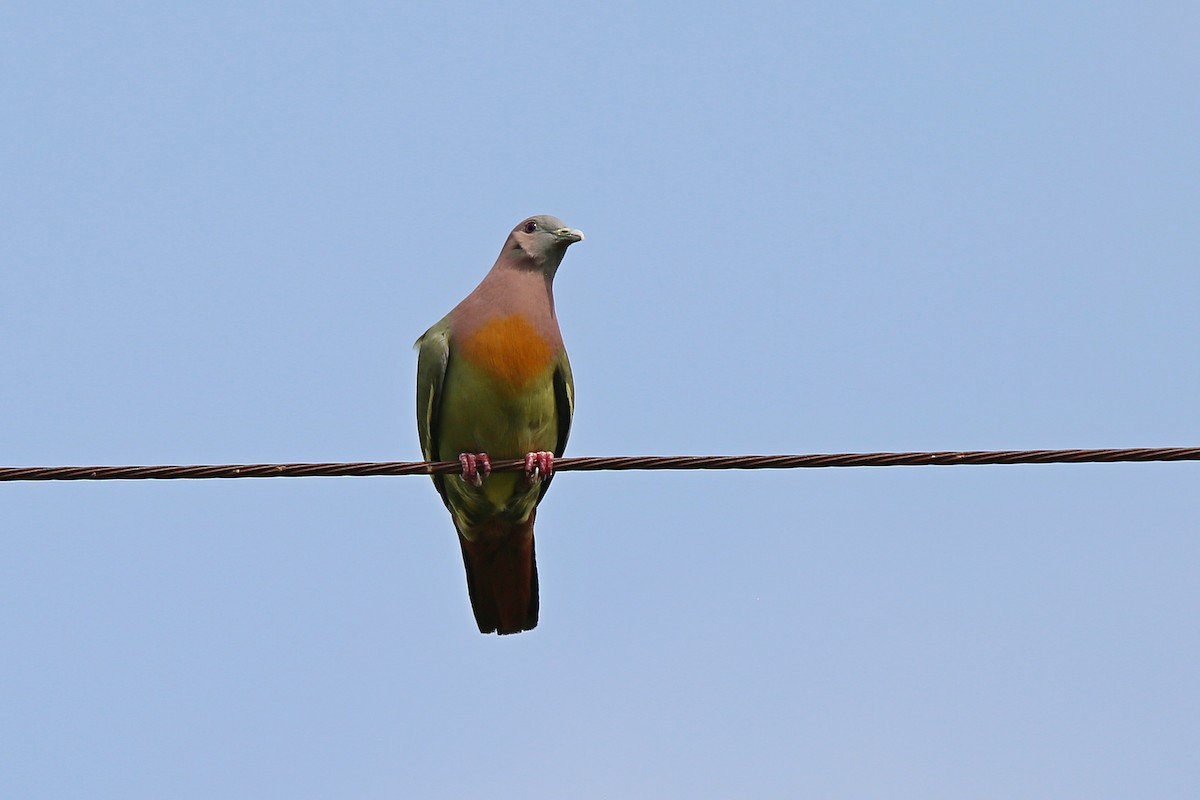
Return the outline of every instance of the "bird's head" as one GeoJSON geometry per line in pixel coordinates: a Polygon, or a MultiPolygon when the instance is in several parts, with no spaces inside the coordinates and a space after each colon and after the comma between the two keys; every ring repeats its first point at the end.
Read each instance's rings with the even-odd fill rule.
{"type": "Polygon", "coordinates": [[[529,262],[533,267],[553,275],[569,246],[584,239],[582,231],[570,228],[556,217],[545,215],[526,218],[514,228],[509,237],[508,250],[520,260],[529,262]]]}

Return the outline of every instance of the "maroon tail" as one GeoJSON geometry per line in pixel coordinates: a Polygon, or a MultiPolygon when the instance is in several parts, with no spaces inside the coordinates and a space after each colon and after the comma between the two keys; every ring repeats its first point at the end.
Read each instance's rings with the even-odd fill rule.
{"type": "Polygon", "coordinates": [[[469,541],[459,533],[469,593],[476,621],[481,633],[510,634],[532,629],[537,626],[539,606],[538,585],[533,532],[534,512],[527,521],[517,525],[495,521],[481,526],[476,541],[469,541]]]}

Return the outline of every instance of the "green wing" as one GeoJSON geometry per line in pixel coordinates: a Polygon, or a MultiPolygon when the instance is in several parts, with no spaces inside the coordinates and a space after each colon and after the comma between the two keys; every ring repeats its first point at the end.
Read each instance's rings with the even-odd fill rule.
{"type": "MultiPolygon", "coordinates": [[[[563,456],[569,435],[574,411],[574,395],[573,376],[565,348],[559,357],[553,376],[553,380],[556,408],[557,430],[557,440],[554,453],[557,458],[563,456]]],[[[545,495],[552,478],[541,483],[539,501],[545,495]]]]}
{"type": "MultiPolygon", "coordinates": [[[[449,359],[449,318],[444,318],[422,335],[415,344],[418,354],[416,398],[417,427],[422,454],[426,461],[440,461],[440,410],[443,386],[449,359]]],[[[443,476],[435,475],[433,481],[444,502],[448,503],[445,492],[443,476]]]]}
{"type": "Polygon", "coordinates": [[[560,356],[553,376],[555,397],[558,435],[554,452],[556,457],[562,457],[566,446],[570,431],[574,408],[574,394],[573,377],[570,364],[564,349],[560,356]]]}

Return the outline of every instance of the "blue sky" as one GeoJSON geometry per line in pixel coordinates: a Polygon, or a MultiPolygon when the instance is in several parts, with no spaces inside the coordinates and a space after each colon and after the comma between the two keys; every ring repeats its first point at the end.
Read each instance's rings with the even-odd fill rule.
{"type": "MultiPolygon", "coordinates": [[[[417,459],[412,341],[474,286],[522,216],[551,212],[588,233],[559,270],[555,295],[578,389],[571,455],[1196,445],[1200,276],[1196,6],[1182,3],[922,4],[253,4],[9,3],[0,12],[0,371],[0,463],[30,465],[417,459]]],[[[730,797],[1194,797],[1200,788],[1199,464],[562,474],[538,514],[542,624],[520,637],[481,637],[474,629],[452,524],[427,479],[374,478],[0,485],[0,794],[12,797],[730,797]]]]}

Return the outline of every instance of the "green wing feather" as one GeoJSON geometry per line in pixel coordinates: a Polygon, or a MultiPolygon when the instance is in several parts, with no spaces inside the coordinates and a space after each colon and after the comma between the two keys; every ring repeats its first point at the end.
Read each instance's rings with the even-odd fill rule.
{"type": "Polygon", "coordinates": [[[570,432],[574,409],[574,391],[572,370],[565,350],[562,350],[553,376],[558,433],[557,442],[554,452],[557,458],[563,456],[570,432]]]}
{"type": "MultiPolygon", "coordinates": [[[[442,392],[450,355],[448,318],[444,318],[422,335],[414,345],[418,350],[416,406],[419,440],[423,456],[427,462],[441,460],[439,443],[440,431],[440,411],[442,392]]],[[[444,486],[444,476],[434,475],[433,481],[444,502],[448,503],[444,486]]]]}
{"type": "MultiPolygon", "coordinates": [[[[565,349],[558,358],[558,362],[553,374],[553,380],[556,409],[557,431],[557,441],[554,451],[555,457],[562,457],[569,437],[574,409],[574,391],[572,370],[565,349]]],[[[548,489],[552,478],[542,482],[539,494],[539,502],[548,489]]]]}

